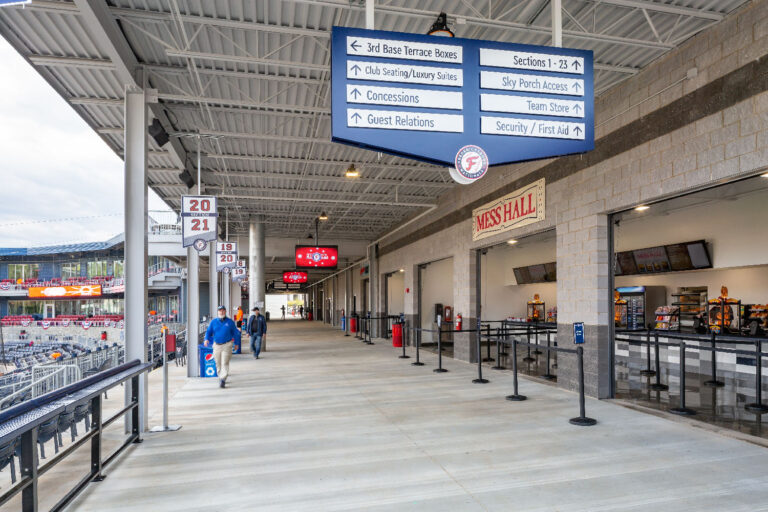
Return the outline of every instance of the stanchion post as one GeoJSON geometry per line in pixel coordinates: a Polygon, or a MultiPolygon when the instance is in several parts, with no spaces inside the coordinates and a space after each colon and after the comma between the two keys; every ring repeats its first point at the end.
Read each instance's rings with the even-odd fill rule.
{"type": "Polygon", "coordinates": [[[168,374],[166,338],[167,334],[165,330],[162,331],[162,347],[163,385],[162,389],[163,395],[163,421],[161,426],[154,427],[149,431],[154,433],[172,431],[177,431],[181,429],[181,425],[168,425],[168,374]]]}
{"type": "Polygon", "coordinates": [[[437,324],[438,328],[438,349],[437,347],[438,354],[438,368],[432,370],[436,373],[444,373],[448,371],[442,367],[442,334],[441,323],[439,320],[437,324]]]}
{"type": "Polygon", "coordinates": [[[420,345],[420,333],[416,333],[414,329],[415,347],[416,355],[415,362],[411,363],[414,366],[424,366],[424,362],[420,362],[419,356],[420,357],[419,351],[420,345]]]}
{"type": "Polygon", "coordinates": [[[686,345],[684,341],[681,341],[679,345],[680,359],[680,403],[678,407],[672,408],[669,411],[674,414],[683,415],[696,415],[695,411],[686,407],[686,376],[685,378],[686,370],[686,364],[685,360],[686,356],[685,352],[686,350],[686,345]]]}
{"type": "Polygon", "coordinates": [[[517,353],[517,341],[513,336],[512,345],[512,356],[513,378],[513,394],[506,396],[506,400],[513,401],[523,401],[528,398],[524,395],[519,394],[518,385],[517,353]]]}
{"type": "Polygon", "coordinates": [[[529,324],[526,328],[527,332],[526,331],[527,353],[527,354],[525,358],[523,358],[523,361],[529,363],[534,362],[535,360],[531,355],[531,329],[529,324]]]}
{"type": "Polygon", "coordinates": [[[597,424],[597,420],[585,416],[585,396],[584,383],[583,346],[578,346],[576,350],[578,366],[579,386],[579,401],[580,413],[579,417],[573,418],[569,420],[569,423],[579,426],[591,426],[597,424]]]}
{"type": "MultiPolygon", "coordinates": [[[[490,382],[482,377],[482,348],[481,343],[482,339],[481,332],[481,322],[479,318],[477,321],[477,357],[478,373],[478,377],[471,382],[478,384],[484,384],[490,382]]],[[[488,346],[490,350],[490,339],[488,339],[488,346]]],[[[488,329],[488,335],[490,332],[488,329]]],[[[488,327],[490,328],[490,324],[488,327]]]]}
{"type": "Polygon", "coordinates": [[[646,355],[647,363],[646,369],[640,371],[640,375],[645,376],[651,376],[655,375],[655,371],[651,369],[651,355],[650,357],[651,352],[650,331],[646,332],[646,347],[647,351],[646,355]]]}
{"type": "Polygon", "coordinates": [[[650,386],[650,389],[657,391],[665,391],[669,389],[669,386],[660,382],[661,371],[660,366],[659,341],[659,337],[658,333],[654,333],[654,343],[656,382],[650,386]]]}
{"type": "MultiPolygon", "coordinates": [[[[401,327],[402,327],[401,336],[402,351],[402,355],[399,356],[400,359],[406,359],[411,357],[406,354],[405,326],[405,323],[400,323],[401,327]]],[[[392,335],[393,340],[394,339],[394,335],[392,335]]]]}
{"type": "Polygon", "coordinates": [[[535,330],[534,334],[535,342],[536,347],[533,352],[536,355],[540,355],[543,353],[542,352],[539,348],[539,328],[537,323],[536,325],[534,325],[535,330]]]}
{"type": "Polygon", "coordinates": [[[546,334],[547,341],[546,358],[546,373],[540,377],[546,380],[555,380],[557,376],[551,374],[550,370],[551,366],[550,367],[551,361],[551,338],[550,333],[548,330],[546,334]]]}
{"type": "Polygon", "coordinates": [[[711,340],[711,379],[704,382],[704,384],[710,387],[722,387],[726,384],[724,382],[717,379],[716,366],[716,333],[713,331],[710,336],[711,340]]]}
{"type": "Polygon", "coordinates": [[[499,327],[501,328],[497,328],[497,332],[496,347],[497,349],[496,364],[490,369],[499,370],[505,369],[505,366],[501,365],[501,347],[502,343],[501,342],[503,327],[499,327]]]}
{"type": "Polygon", "coordinates": [[[491,339],[490,332],[491,328],[490,323],[486,325],[486,337],[487,345],[486,343],[487,350],[487,354],[486,358],[483,358],[483,362],[490,362],[495,360],[491,357],[491,339]]]}
{"type": "Polygon", "coordinates": [[[745,409],[758,414],[762,414],[768,412],[768,407],[762,403],[762,343],[759,339],[755,341],[755,352],[756,364],[755,375],[756,380],[755,384],[756,390],[756,403],[745,404],[745,409]]]}

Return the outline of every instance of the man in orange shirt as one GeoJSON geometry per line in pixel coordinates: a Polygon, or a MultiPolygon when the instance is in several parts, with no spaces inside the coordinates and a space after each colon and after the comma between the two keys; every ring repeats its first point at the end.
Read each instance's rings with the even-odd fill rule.
{"type": "Polygon", "coordinates": [[[237,311],[235,317],[236,324],[239,329],[243,328],[242,327],[242,323],[244,314],[242,308],[243,307],[238,306],[237,311]]]}

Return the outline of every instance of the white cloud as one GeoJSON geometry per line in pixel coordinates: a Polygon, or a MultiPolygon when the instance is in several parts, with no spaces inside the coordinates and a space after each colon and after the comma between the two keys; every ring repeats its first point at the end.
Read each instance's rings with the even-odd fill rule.
{"type": "MultiPolygon", "coordinates": [[[[0,203],[0,247],[26,247],[72,242],[103,241],[123,231],[123,162],[80,117],[4,39],[0,38],[0,57],[4,70],[0,86],[0,203]]],[[[167,209],[164,202],[150,190],[149,209],[167,209]]]]}

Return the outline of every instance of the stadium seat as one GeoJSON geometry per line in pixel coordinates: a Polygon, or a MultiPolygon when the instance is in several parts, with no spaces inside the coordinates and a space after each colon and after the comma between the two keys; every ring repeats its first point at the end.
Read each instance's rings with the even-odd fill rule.
{"type": "Polygon", "coordinates": [[[0,447],[0,472],[7,466],[10,465],[11,469],[11,483],[15,485],[16,479],[16,472],[14,459],[19,442],[18,438],[0,447]]]}

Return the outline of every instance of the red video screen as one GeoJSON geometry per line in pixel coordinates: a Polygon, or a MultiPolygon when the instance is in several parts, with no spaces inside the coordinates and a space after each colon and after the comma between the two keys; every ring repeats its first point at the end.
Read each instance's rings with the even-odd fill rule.
{"type": "Polygon", "coordinates": [[[289,284],[302,283],[307,283],[308,279],[308,273],[303,271],[284,271],[283,274],[283,283],[289,284]]]}
{"type": "Polygon", "coordinates": [[[326,268],[333,269],[337,267],[338,261],[338,250],[337,246],[296,246],[295,251],[295,263],[297,268],[326,268]]]}

